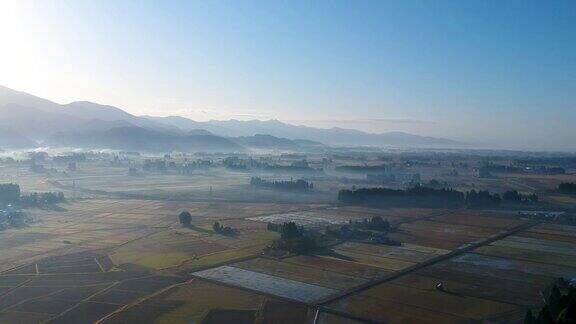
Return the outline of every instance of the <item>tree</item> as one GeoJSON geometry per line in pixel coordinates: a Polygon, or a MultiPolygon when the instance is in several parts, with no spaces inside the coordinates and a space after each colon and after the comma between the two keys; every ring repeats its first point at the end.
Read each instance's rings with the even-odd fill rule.
{"type": "Polygon", "coordinates": [[[522,200],[522,196],[515,190],[509,190],[511,191],[507,191],[504,193],[502,198],[507,201],[513,201],[518,202],[522,200]]]}
{"type": "Polygon", "coordinates": [[[290,239],[294,238],[301,237],[303,233],[303,229],[297,226],[295,222],[288,222],[283,224],[282,228],[281,235],[283,239],[290,239]]]}
{"type": "Polygon", "coordinates": [[[212,227],[215,233],[217,233],[223,235],[233,235],[237,234],[238,230],[228,226],[224,226],[217,221],[213,224],[213,226],[212,227]]]}
{"type": "Polygon", "coordinates": [[[180,224],[187,227],[191,226],[192,218],[191,214],[187,211],[184,211],[180,213],[178,217],[179,219],[180,224]]]}
{"type": "Polygon", "coordinates": [[[558,186],[558,190],[560,193],[569,194],[576,194],[576,183],[570,183],[564,182],[566,183],[562,183],[558,186]]]}
{"type": "Polygon", "coordinates": [[[370,228],[376,230],[386,230],[390,229],[390,223],[382,218],[381,216],[373,216],[370,222],[370,228]]]}
{"type": "Polygon", "coordinates": [[[19,185],[10,183],[11,184],[0,184],[0,203],[8,204],[17,202],[19,199],[21,194],[19,185]]]}
{"type": "Polygon", "coordinates": [[[576,289],[568,280],[561,278],[555,281],[552,287],[543,292],[545,303],[542,308],[534,313],[532,311],[528,311],[525,317],[524,324],[567,324],[576,322],[576,289]]]}

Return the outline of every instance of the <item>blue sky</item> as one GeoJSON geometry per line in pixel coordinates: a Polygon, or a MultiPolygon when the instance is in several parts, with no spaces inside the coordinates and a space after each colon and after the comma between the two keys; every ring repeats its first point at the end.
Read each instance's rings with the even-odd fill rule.
{"type": "Polygon", "coordinates": [[[8,0],[0,5],[0,35],[5,51],[0,51],[0,84],[64,103],[76,100],[87,100],[119,106],[135,114],[182,115],[196,119],[278,119],[294,123],[325,127],[340,126],[376,132],[401,131],[520,148],[576,149],[574,123],[576,119],[576,1],[204,1],[42,1],[8,0]]]}

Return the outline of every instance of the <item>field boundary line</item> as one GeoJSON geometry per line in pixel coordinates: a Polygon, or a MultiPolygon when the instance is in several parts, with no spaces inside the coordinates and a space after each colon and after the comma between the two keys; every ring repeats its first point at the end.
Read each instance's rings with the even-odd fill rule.
{"type": "Polygon", "coordinates": [[[35,278],[29,278],[23,282],[13,287],[12,287],[3,293],[0,293],[0,297],[1,297],[5,296],[9,294],[15,290],[25,285],[33,280],[35,278]]]}
{"type": "Polygon", "coordinates": [[[522,224],[505,231],[496,234],[484,239],[466,244],[457,248],[446,254],[438,256],[396,272],[375,279],[364,284],[342,292],[342,293],[330,296],[318,302],[319,305],[324,305],[341,299],[368,289],[372,287],[395,279],[439,262],[447,260],[493,242],[504,238],[542,223],[539,221],[535,221],[522,224]]]}
{"type": "MultiPolygon", "coordinates": [[[[260,257],[261,257],[261,254],[251,254],[253,255],[249,255],[233,259],[228,260],[210,265],[200,266],[197,268],[193,270],[185,270],[181,272],[178,272],[179,274],[187,276],[194,276],[193,273],[201,271],[219,267],[228,265],[240,262],[247,261],[260,257]]],[[[164,270],[168,270],[172,268],[167,268],[165,269],[161,269],[164,270]]],[[[217,252],[213,254],[220,253],[221,252],[217,252]]],[[[187,260],[186,262],[187,262],[191,260],[187,260]]]]}
{"type": "Polygon", "coordinates": [[[93,258],[96,263],[99,267],[103,274],[104,273],[106,272],[102,265],[100,263],[97,258],[93,258]]]}
{"type": "Polygon", "coordinates": [[[223,286],[236,289],[241,290],[266,297],[283,301],[301,304],[305,305],[309,307],[315,307],[318,305],[315,301],[307,302],[303,301],[286,297],[280,296],[250,288],[233,284],[212,279],[204,277],[196,276],[193,273],[192,275],[195,279],[208,282],[216,285],[223,286]]]}
{"type": "Polygon", "coordinates": [[[111,289],[120,283],[120,281],[117,281],[110,284],[106,287],[83,299],[79,301],[73,306],[65,310],[56,316],[41,323],[49,323],[54,321],[73,310],[83,303],[85,302],[89,302],[90,299],[98,295],[111,289]]]}
{"type": "Polygon", "coordinates": [[[170,290],[179,286],[183,285],[188,284],[195,280],[195,277],[184,282],[178,283],[164,288],[151,294],[145,296],[131,303],[125,305],[108,314],[100,319],[94,322],[94,324],[99,324],[109,319],[113,316],[122,312],[130,308],[138,305],[152,298],[170,290]]]}
{"type": "Polygon", "coordinates": [[[319,312],[324,312],[328,313],[342,317],[369,324],[382,324],[382,322],[372,320],[355,315],[345,312],[329,308],[323,306],[319,306],[318,308],[319,312]]]}
{"type": "Polygon", "coordinates": [[[0,310],[1,312],[10,311],[10,309],[18,306],[27,302],[46,297],[56,294],[66,289],[67,288],[63,288],[58,290],[42,295],[25,299],[18,302],[2,309],[0,310]]]}

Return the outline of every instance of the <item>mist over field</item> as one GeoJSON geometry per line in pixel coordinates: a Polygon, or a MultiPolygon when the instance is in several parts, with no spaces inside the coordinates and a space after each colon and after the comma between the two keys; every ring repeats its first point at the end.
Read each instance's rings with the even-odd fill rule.
{"type": "Polygon", "coordinates": [[[576,3],[572,1],[539,2],[529,1],[251,1],[120,1],[0,0],[0,323],[109,324],[147,323],[258,324],[482,323],[565,324],[576,322],[576,111],[576,3]]]}

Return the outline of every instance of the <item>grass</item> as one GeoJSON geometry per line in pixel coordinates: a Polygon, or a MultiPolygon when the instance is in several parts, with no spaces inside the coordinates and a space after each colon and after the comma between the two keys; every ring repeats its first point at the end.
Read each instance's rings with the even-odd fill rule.
{"type": "MultiPolygon", "coordinates": [[[[434,290],[424,290],[387,283],[371,288],[353,297],[356,298],[364,297],[377,301],[381,304],[389,303],[398,304],[397,309],[422,309],[429,313],[438,311],[444,314],[474,320],[479,320],[507,312],[517,310],[518,306],[475,297],[444,293],[434,290]]],[[[363,311],[371,311],[366,305],[358,304],[353,307],[363,311]]]]}
{"type": "Polygon", "coordinates": [[[191,259],[193,257],[187,253],[179,252],[159,253],[128,251],[124,252],[118,252],[111,255],[110,256],[114,264],[118,265],[127,263],[131,263],[150,268],[158,270],[177,266],[191,259]]]}
{"type": "Polygon", "coordinates": [[[388,258],[386,258],[355,252],[346,251],[338,249],[333,250],[339,254],[351,259],[351,261],[392,271],[398,271],[413,265],[416,263],[411,262],[388,258]]]}
{"type": "Polygon", "coordinates": [[[174,289],[171,293],[164,296],[164,300],[171,300],[183,302],[183,304],[174,310],[160,316],[156,321],[157,324],[170,323],[198,323],[206,313],[212,309],[258,310],[265,301],[265,297],[241,290],[212,284],[201,280],[196,280],[191,283],[181,287],[174,289]]]}
{"type": "Polygon", "coordinates": [[[224,263],[231,262],[242,259],[246,257],[254,255],[259,253],[263,250],[257,246],[256,248],[236,249],[232,249],[207,255],[194,259],[187,261],[182,267],[189,271],[192,271],[208,267],[216,266],[224,263]]]}

